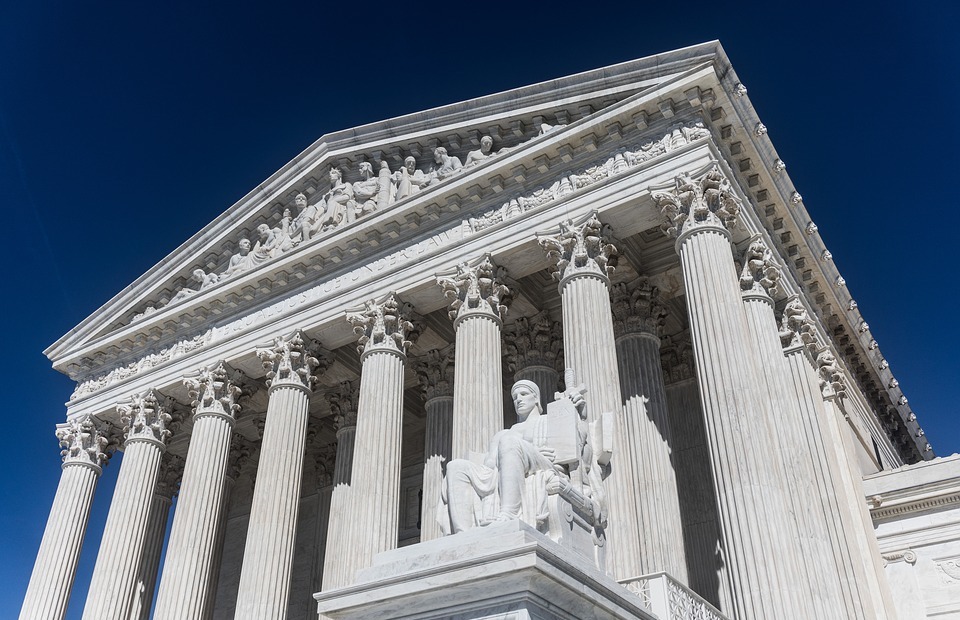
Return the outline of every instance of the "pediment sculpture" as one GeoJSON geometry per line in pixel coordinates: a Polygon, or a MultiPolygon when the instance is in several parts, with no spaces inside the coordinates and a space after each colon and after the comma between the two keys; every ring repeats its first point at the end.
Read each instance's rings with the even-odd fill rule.
{"type": "Polygon", "coordinates": [[[602,470],[594,452],[596,425],[587,423],[584,387],[574,387],[573,372],[566,370],[567,392],[558,393],[543,412],[539,388],[531,381],[521,380],[512,385],[511,394],[519,422],[493,436],[486,454],[474,453],[448,462],[442,487],[438,518],[442,532],[449,535],[503,521],[521,520],[562,545],[594,561],[599,568],[603,568],[607,512],[602,470]]]}

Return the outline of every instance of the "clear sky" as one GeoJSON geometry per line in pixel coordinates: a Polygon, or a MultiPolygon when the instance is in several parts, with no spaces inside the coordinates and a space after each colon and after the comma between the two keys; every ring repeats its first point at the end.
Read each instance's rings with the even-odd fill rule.
{"type": "MultiPolygon", "coordinates": [[[[720,38],[846,281],[938,455],[960,451],[960,430],[954,397],[960,365],[956,316],[960,298],[952,275],[958,264],[958,123],[954,119],[960,73],[957,3],[643,2],[519,3],[452,1],[421,8],[411,3],[214,3],[173,1],[147,4],[49,1],[0,3],[0,204],[13,221],[3,253],[9,279],[3,296],[2,417],[8,450],[0,490],[0,618],[16,618],[60,473],[54,425],[62,421],[73,384],[50,367],[43,350],[324,133],[720,38]]],[[[109,465],[99,488],[68,617],[79,618],[118,466],[109,465]]]]}

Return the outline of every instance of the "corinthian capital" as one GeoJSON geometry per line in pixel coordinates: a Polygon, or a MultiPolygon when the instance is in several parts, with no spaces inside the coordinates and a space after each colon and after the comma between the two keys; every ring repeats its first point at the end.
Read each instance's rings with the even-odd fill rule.
{"type": "Polygon", "coordinates": [[[816,333],[813,321],[804,305],[798,297],[792,297],[784,308],[780,324],[780,335],[781,343],[784,348],[801,344],[808,347],[817,347],[816,333]]]}
{"type": "Polygon", "coordinates": [[[381,304],[373,300],[366,302],[364,308],[361,312],[347,313],[347,320],[354,326],[354,331],[358,336],[358,350],[361,354],[378,350],[391,351],[406,355],[407,347],[411,345],[415,332],[413,323],[409,320],[413,310],[409,304],[401,303],[394,293],[389,293],[381,304]]]}
{"type": "Polygon", "coordinates": [[[124,437],[127,442],[138,440],[151,440],[165,443],[172,433],[172,427],[174,423],[173,408],[173,400],[161,394],[153,388],[142,394],[134,394],[128,402],[119,404],[117,407],[121,415],[121,420],[124,425],[124,437]]]}
{"type": "Polygon", "coordinates": [[[472,266],[465,262],[458,265],[455,274],[448,276],[437,276],[437,282],[443,289],[446,296],[451,300],[449,316],[454,321],[463,316],[472,313],[486,314],[502,320],[512,299],[509,289],[502,283],[506,275],[505,269],[494,264],[489,255],[485,255],[479,262],[472,266]]]}
{"type": "Polygon", "coordinates": [[[271,347],[258,348],[256,352],[266,371],[267,385],[271,387],[283,385],[301,387],[311,391],[317,379],[316,373],[325,369],[329,364],[327,359],[319,353],[319,347],[302,332],[298,330],[287,338],[277,337],[271,347]]]}
{"type": "Polygon", "coordinates": [[[816,361],[820,378],[820,386],[824,397],[838,396],[841,397],[845,396],[846,389],[844,376],[835,357],[830,350],[825,348],[817,356],[816,361]]]}
{"type": "Polygon", "coordinates": [[[614,321],[614,330],[617,337],[632,333],[648,333],[659,337],[667,312],[661,301],[659,288],[643,280],[631,288],[625,283],[616,284],[611,290],[611,304],[614,321]]]}
{"type": "Polygon", "coordinates": [[[58,425],[55,432],[62,449],[61,454],[64,465],[71,464],[85,464],[101,468],[106,465],[112,453],[114,447],[111,443],[107,426],[92,415],[87,415],[81,418],[77,418],[58,425]]]}
{"type": "Polygon", "coordinates": [[[183,458],[170,453],[165,453],[162,458],[158,472],[155,493],[164,497],[170,499],[178,492],[184,469],[185,461],[183,458]]]}
{"type": "Polygon", "coordinates": [[[427,402],[435,397],[453,397],[454,373],[454,355],[451,347],[447,347],[443,350],[433,349],[415,361],[413,367],[419,381],[424,398],[427,402]]]}
{"type": "Polygon", "coordinates": [[[328,394],[328,402],[331,410],[334,416],[335,426],[338,432],[342,429],[356,426],[360,390],[358,381],[342,381],[336,390],[328,394]]]}
{"type": "Polygon", "coordinates": [[[240,371],[232,368],[222,361],[213,367],[204,367],[195,375],[184,377],[183,382],[188,389],[189,396],[193,399],[192,404],[196,415],[210,414],[234,417],[240,409],[239,399],[249,390],[246,376],[240,371]]]}
{"type": "Polygon", "coordinates": [[[510,371],[516,372],[532,366],[544,366],[552,368],[561,373],[564,369],[562,349],[562,327],[560,323],[552,320],[547,312],[542,312],[530,318],[522,317],[506,329],[505,355],[510,371]]]}
{"type": "Polygon", "coordinates": [[[664,220],[660,229],[669,236],[676,237],[686,231],[701,225],[713,224],[729,228],[735,223],[741,204],[729,181],[715,165],[711,170],[697,180],[684,172],[674,180],[675,187],[669,191],[654,191],[652,196],[661,211],[664,220]]]}
{"type": "Polygon", "coordinates": [[[774,259],[773,254],[764,241],[759,238],[754,238],[742,255],[742,268],[740,278],[741,289],[745,292],[764,293],[772,296],[777,291],[777,284],[781,276],[781,269],[774,259]]]}
{"type": "Polygon", "coordinates": [[[561,222],[558,233],[552,234],[537,235],[539,243],[551,259],[556,260],[556,270],[553,275],[559,280],[583,273],[591,273],[609,277],[613,273],[617,260],[617,248],[610,242],[611,232],[610,227],[601,223],[595,214],[591,214],[585,222],[576,226],[571,219],[561,222]]]}

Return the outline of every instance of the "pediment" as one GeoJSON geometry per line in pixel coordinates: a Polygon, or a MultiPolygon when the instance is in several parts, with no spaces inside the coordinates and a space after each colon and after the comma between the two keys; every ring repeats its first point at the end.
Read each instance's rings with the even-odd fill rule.
{"type": "Polygon", "coordinates": [[[712,95],[691,85],[697,82],[715,84],[714,60],[719,46],[707,44],[653,59],[647,59],[332,134],[326,135],[45,351],[58,368],[80,381],[151,355],[168,355],[203,345],[211,318],[255,303],[346,262],[372,247],[385,248],[411,229],[440,222],[459,224],[467,234],[475,234],[529,204],[552,199],[569,190],[557,176],[557,168],[566,168],[566,182],[591,184],[612,171],[613,160],[604,153],[618,134],[643,132],[650,125],[652,134],[690,125],[691,115],[674,117],[673,101],[664,93],[676,91],[675,100],[712,95]],[[404,172],[405,159],[414,157],[413,170],[404,172]],[[340,171],[341,180],[330,178],[331,167],[340,171]],[[250,240],[249,252],[240,246],[243,239],[250,240]],[[434,155],[445,148],[446,158],[434,155]]]}

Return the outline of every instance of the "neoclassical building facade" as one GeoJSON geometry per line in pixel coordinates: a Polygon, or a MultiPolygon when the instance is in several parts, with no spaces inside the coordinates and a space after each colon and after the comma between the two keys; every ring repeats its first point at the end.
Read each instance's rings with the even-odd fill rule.
{"type": "MultiPolygon", "coordinates": [[[[77,384],[57,433],[62,447],[63,471],[20,618],[64,618],[98,478],[118,477],[97,560],[85,601],[84,619],[314,618],[386,617],[553,618],[599,617],[722,618],[895,618],[923,588],[905,595],[887,576],[895,548],[881,550],[874,524],[883,497],[868,502],[864,485],[883,485],[882,473],[923,462],[931,480],[956,480],[955,464],[941,479],[930,445],[724,51],[714,42],[324,136],[49,348],[45,355],[77,384]],[[504,430],[528,418],[520,403],[529,393],[546,421],[567,415],[572,456],[560,458],[562,436],[544,464],[508,465],[504,430]],[[536,558],[524,569],[496,563],[522,547],[536,558]],[[515,570],[541,571],[523,587],[507,586],[515,570]],[[509,508],[507,486],[521,484],[522,509],[509,508]],[[475,512],[454,513],[458,501],[474,501],[475,512]],[[488,524],[483,515],[493,496],[500,502],[488,524]],[[123,452],[118,466],[105,467],[113,452],[123,452]]],[[[946,537],[932,562],[960,556],[957,539],[946,537]]],[[[956,519],[958,496],[935,507],[956,519]]]]}

